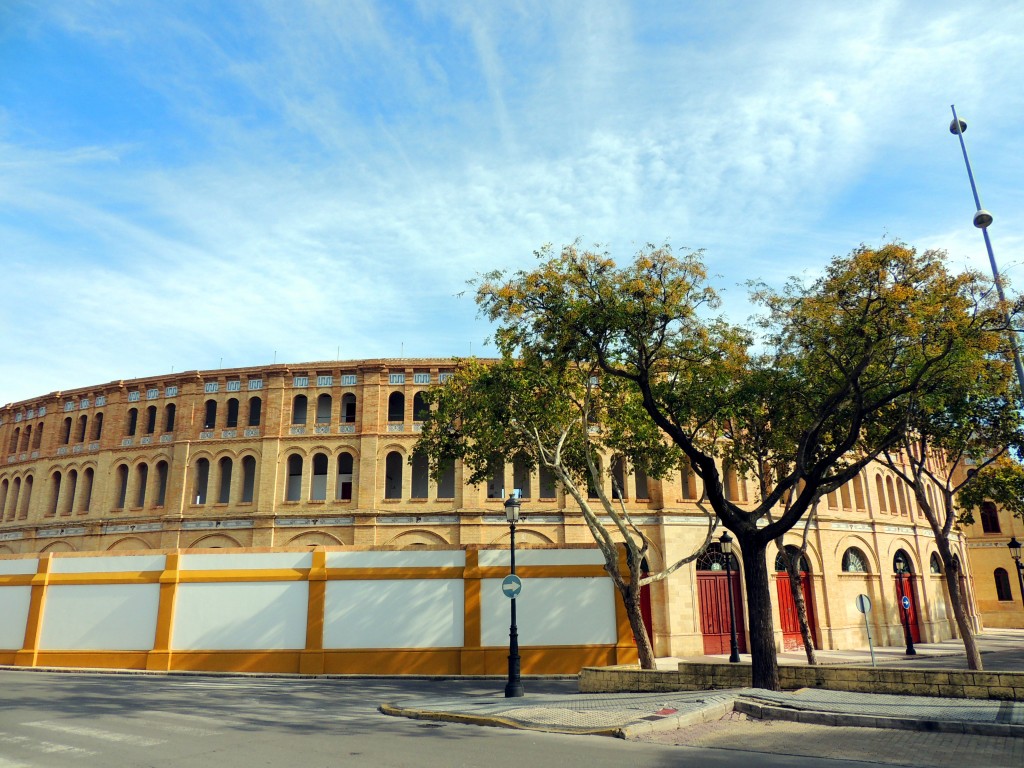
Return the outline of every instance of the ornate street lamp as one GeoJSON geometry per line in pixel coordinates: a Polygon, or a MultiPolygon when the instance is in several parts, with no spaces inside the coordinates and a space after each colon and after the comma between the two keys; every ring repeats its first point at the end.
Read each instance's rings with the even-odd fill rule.
{"type": "Polygon", "coordinates": [[[1022,564],[1022,544],[1014,537],[1008,542],[1008,546],[1011,556],[1015,563],[1021,592],[1022,602],[1024,604],[1024,564],[1022,564]]]}
{"type": "MultiPolygon", "coordinates": [[[[508,679],[505,689],[505,697],[524,697],[524,691],[520,677],[520,661],[516,615],[516,597],[511,597],[511,606],[510,639],[508,662],[508,679]]],[[[513,491],[512,495],[504,503],[505,514],[510,528],[510,539],[511,575],[515,576],[516,572],[515,563],[515,528],[520,516],[521,503],[517,492],[513,491]]]]}
{"type": "Polygon", "coordinates": [[[738,649],[733,592],[733,586],[731,576],[731,564],[733,539],[726,530],[720,537],[720,547],[725,559],[727,575],[727,584],[730,631],[730,653],[729,662],[736,663],[740,661],[738,649]]]}
{"type": "Polygon", "coordinates": [[[910,600],[904,579],[909,579],[909,575],[905,561],[902,558],[897,560],[895,564],[900,591],[900,606],[902,610],[903,618],[903,624],[906,646],[906,655],[911,656],[916,654],[909,622],[910,600]]]}

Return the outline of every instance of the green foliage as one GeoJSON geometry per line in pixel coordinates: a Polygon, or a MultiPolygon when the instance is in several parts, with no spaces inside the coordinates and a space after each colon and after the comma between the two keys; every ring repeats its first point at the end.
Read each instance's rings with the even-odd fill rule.
{"type": "Polygon", "coordinates": [[[961,521],[968,524],[973,522],[972,510],[977,508],[986,500],[992,501],[1019,518],[1024,519],[1024,467],[1014,459],[1004,456],[974,474],[972,481],[965,485],[958,495],[958,500],[962,510],[961,521]]]}

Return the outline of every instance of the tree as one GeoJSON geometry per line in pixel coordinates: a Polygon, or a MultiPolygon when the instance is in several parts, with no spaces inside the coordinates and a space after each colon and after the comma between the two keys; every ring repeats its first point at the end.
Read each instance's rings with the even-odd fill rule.
{"type": "Polygon", "coordinates": [[[678,450],[666,442],[634,396],[614,378],[597,387],[595,366],[557,365],[529,357],[486,363],[471,359],[461,361],[451,380],[430,390],[424,397],[431,408],[424,421],[415,451],[427,455],[431,470],[436,476],[457,459],[468,469],[469,483],[480,483],[500,472],[511,459],[517,458],[530,468],[544,466],[578,505],[589,530],[604,557],[605,567],[622,599],[637,645],[641,668],[654,669],[656,659],[641,615],[641,587],[666,578],[704,551],[715,529],[716,518],[708,512],[708,528],[703,545],[690,555],[653,572],[643,573],[652,541],[631,518],[623,502],[624,491],[613,477],[613,497],[605,493],[600,459],[615,455],[652,479],[662,477],[681,460],[678,450]],[[621,568],[619,544],[626,547],[626,569],[621,568]],[[600,518],[601,513],[611,520],[611,531],[600,518]]]}
{"type": "Polygon", "coordinates": [[[882,451],[897,444],[906,425],[903,414],[912,395],[947,370],[970,315],[977,275],[950,275],[937,252],[919,253],[900,244],[857,249],[847,256],[834,258],[815,281],[792,279],[781,292],[754,285],[752,297],[766,312],[755,326],[737,326],[708,313],[718,305],[699,251],[676,256],[668,246],[642,248],[630,263],[620,268],[607,254],[584,250],[574,243],[557,252],[548,246],[537,253],[539,264],[534,270],[485,275],[477,284],[477,300],[483,314],[498,324],[495,338],[503,354],[585,367],[595,363],[608,376],[621,379],[638,398],[651,421],[680,449],[704,484],[708,504],[737,539],[743,559],[754,686],[779,689],[778,666],[774,643],[766,546],[796,526],[819,496],[845,484],[882,451]],[[729,466],[758,480],[759,497],[746,509],[727,497],[721,467],[729,466]]]}
{"type": "MultiPolygon", "coordinates": [[[[973,509],[980,507],[985,501],[992,501],[1024,521],[1024,467],[1006,451],[1001,451],[994,460],[987,460],[980,469],[976,466],[967,472],[969,482],[962,484],[958,496],[959,505],[962,509],[959,521],[965,524],[973,524],[973,509]]],[[[1014,445],[1015,453],[1019,456],[1022,451],[1019,443],[1014,445]]]]}

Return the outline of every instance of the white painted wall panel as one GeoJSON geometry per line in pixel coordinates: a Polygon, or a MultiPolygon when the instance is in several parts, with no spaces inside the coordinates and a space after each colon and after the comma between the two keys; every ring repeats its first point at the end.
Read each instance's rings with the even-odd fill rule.
{"type": "Polygon", "coordinates": [[[415,581],[328,582],[324,621],[324,648],[442,648],[461,647],[463,640],[464,600],[465,592],[461,579],[426,579],[415,581]]]}
{"type": "Polygon", "coordinates": [[[150,650],[153,646],[159,600],[159,584],[113,584],[109,585],[52,585],[48,588],[44,606],[40,648],[44,650],[150,650]]]}
{"type": "Polygon", "coordinates": [[[229,650],[302,649],[305,645],[308,586],[306,582],[244,582],[240,583],[188,583],[179,585],[171,647],[175,650],[229,650]]]}
{"type": "Polygon", "coordinates": [[[278,552],[274,553],[201,554],[191,554],[183,555],[179,566],[181,570],[239,570],[262,569],[306,569],[312,567],[312,552],[278,552]]]}
{"type": "Polygon", "coordinates": [[[34,558],[29,559],[0,560],[0,575],[14,575],[35,574],[38,570],[38,560],[34,558]]]}
{"type": "Polygon", "coordinates": [[[329,581],[326,588],[324,648],[388,648],[461,647],[464,639],[464,589],[462,580],[425,579],[415,580],[329,581]]]}
{"type": "Polygon", "coordinates": [[[404,550],[402,551],[371,551],[327,552],[327,568],[396,567],[465,567],[465,551],[435,550],[420,551],[414,550],[404,550]]]}
{"type": "MultiPolygon", "coordinates": [[[[523,579],[523,588],[517,600],[517,622],[520,645],[614,644],[617,639],[615,617],[615,594],[610,578],[523,579]]],[[[506,646],[509,640],[510,600],[500,591],[501,579],[483,579],[481,590],[481,633],[483,646],[506,646]]]]}
{"type": "MultiPolygon", "coordinates": [[[[516,554],[517,567],[524,565],[536,566],[557,565],[604,565],[604,558],[599,549],[543,550],[517,549],[516,554]]],[[[510,567],[510,553],[508,549],[499,550],[480,550],[479,555],[479,566],[501,566],[510,567]]]]}
{"type": "Polygon", "coordinates": [[[53,558],[51,564],[51,573],[92,573],[135,572],[164,571],[165,565],[165,555],[140,555],[62,558],[58,557],[53,558]]]}
{"type": "Polygon", "coordinates": [[[0,587],[0,649],[9,650],[17,650],[23,647],[26,627],[31,597],[31,586],[8,586],[0,587]]]}

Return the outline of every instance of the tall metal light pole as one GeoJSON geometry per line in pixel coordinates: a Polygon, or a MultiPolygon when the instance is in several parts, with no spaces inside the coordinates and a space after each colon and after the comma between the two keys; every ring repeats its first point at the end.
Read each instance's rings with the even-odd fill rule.
{"type": "Polygon", "coordinates": [[[733,591],[733,586],[731,576],[731,567],[733,539],[726,530],[720,537],[720,547],[726,561],[728,602],[730,626],[730,653],[729,662],[736,663],[740,662],[738,648],[733,591]]]}
{"type": "MultiPolygon", "coordinates": [[[[966,122],[958,118],[954,105],[951,105],[953,119],[949,127],[950,132],[958,137],[961,147],[976,207],[976,212],[973,220],[974,226],[981,229],[999,299],[1005,305],[1006,301],[1002,283],[987,230],[993,220],[993,216],[982,207],[979,195],[969,160],[963,135],[967,127],[966,122]]],[[[1010,327],[1010,318],[1007,313],[1006,318],[1007,330],[1013,356],[1018,383],[1022,397],[1024,397],[1024,367],[1022,363],[1016,337],[1016,331],[1010,327]]]]}
{"type": "MultiPolygon", "coordinates": [[[[516,609],[516,599],[513,595],[511,603],[510,640],[508,663],[508,678],[505,690],[505,697],[524,697],[524,690],[520,677],[520,660],[518,640],[516,609]]],[[[504,506],[506,517],[510,527],[511,550],[510,548],[511,568],[510,573],[513,578],[516,574],[515,557],[515,527],[520,515],[521,502],[517,493],[513,492],[512,496],[505,501],[504,506]]]]}
{"type": "Polygon", "coordinates": [[[1008,546],[1011,556],[1015,562],[1021,594],[1022,602],[1024,604],[1024,564],[1022,564],[1022,544],[1014,537],[1008,542],[1008,546]]]}

